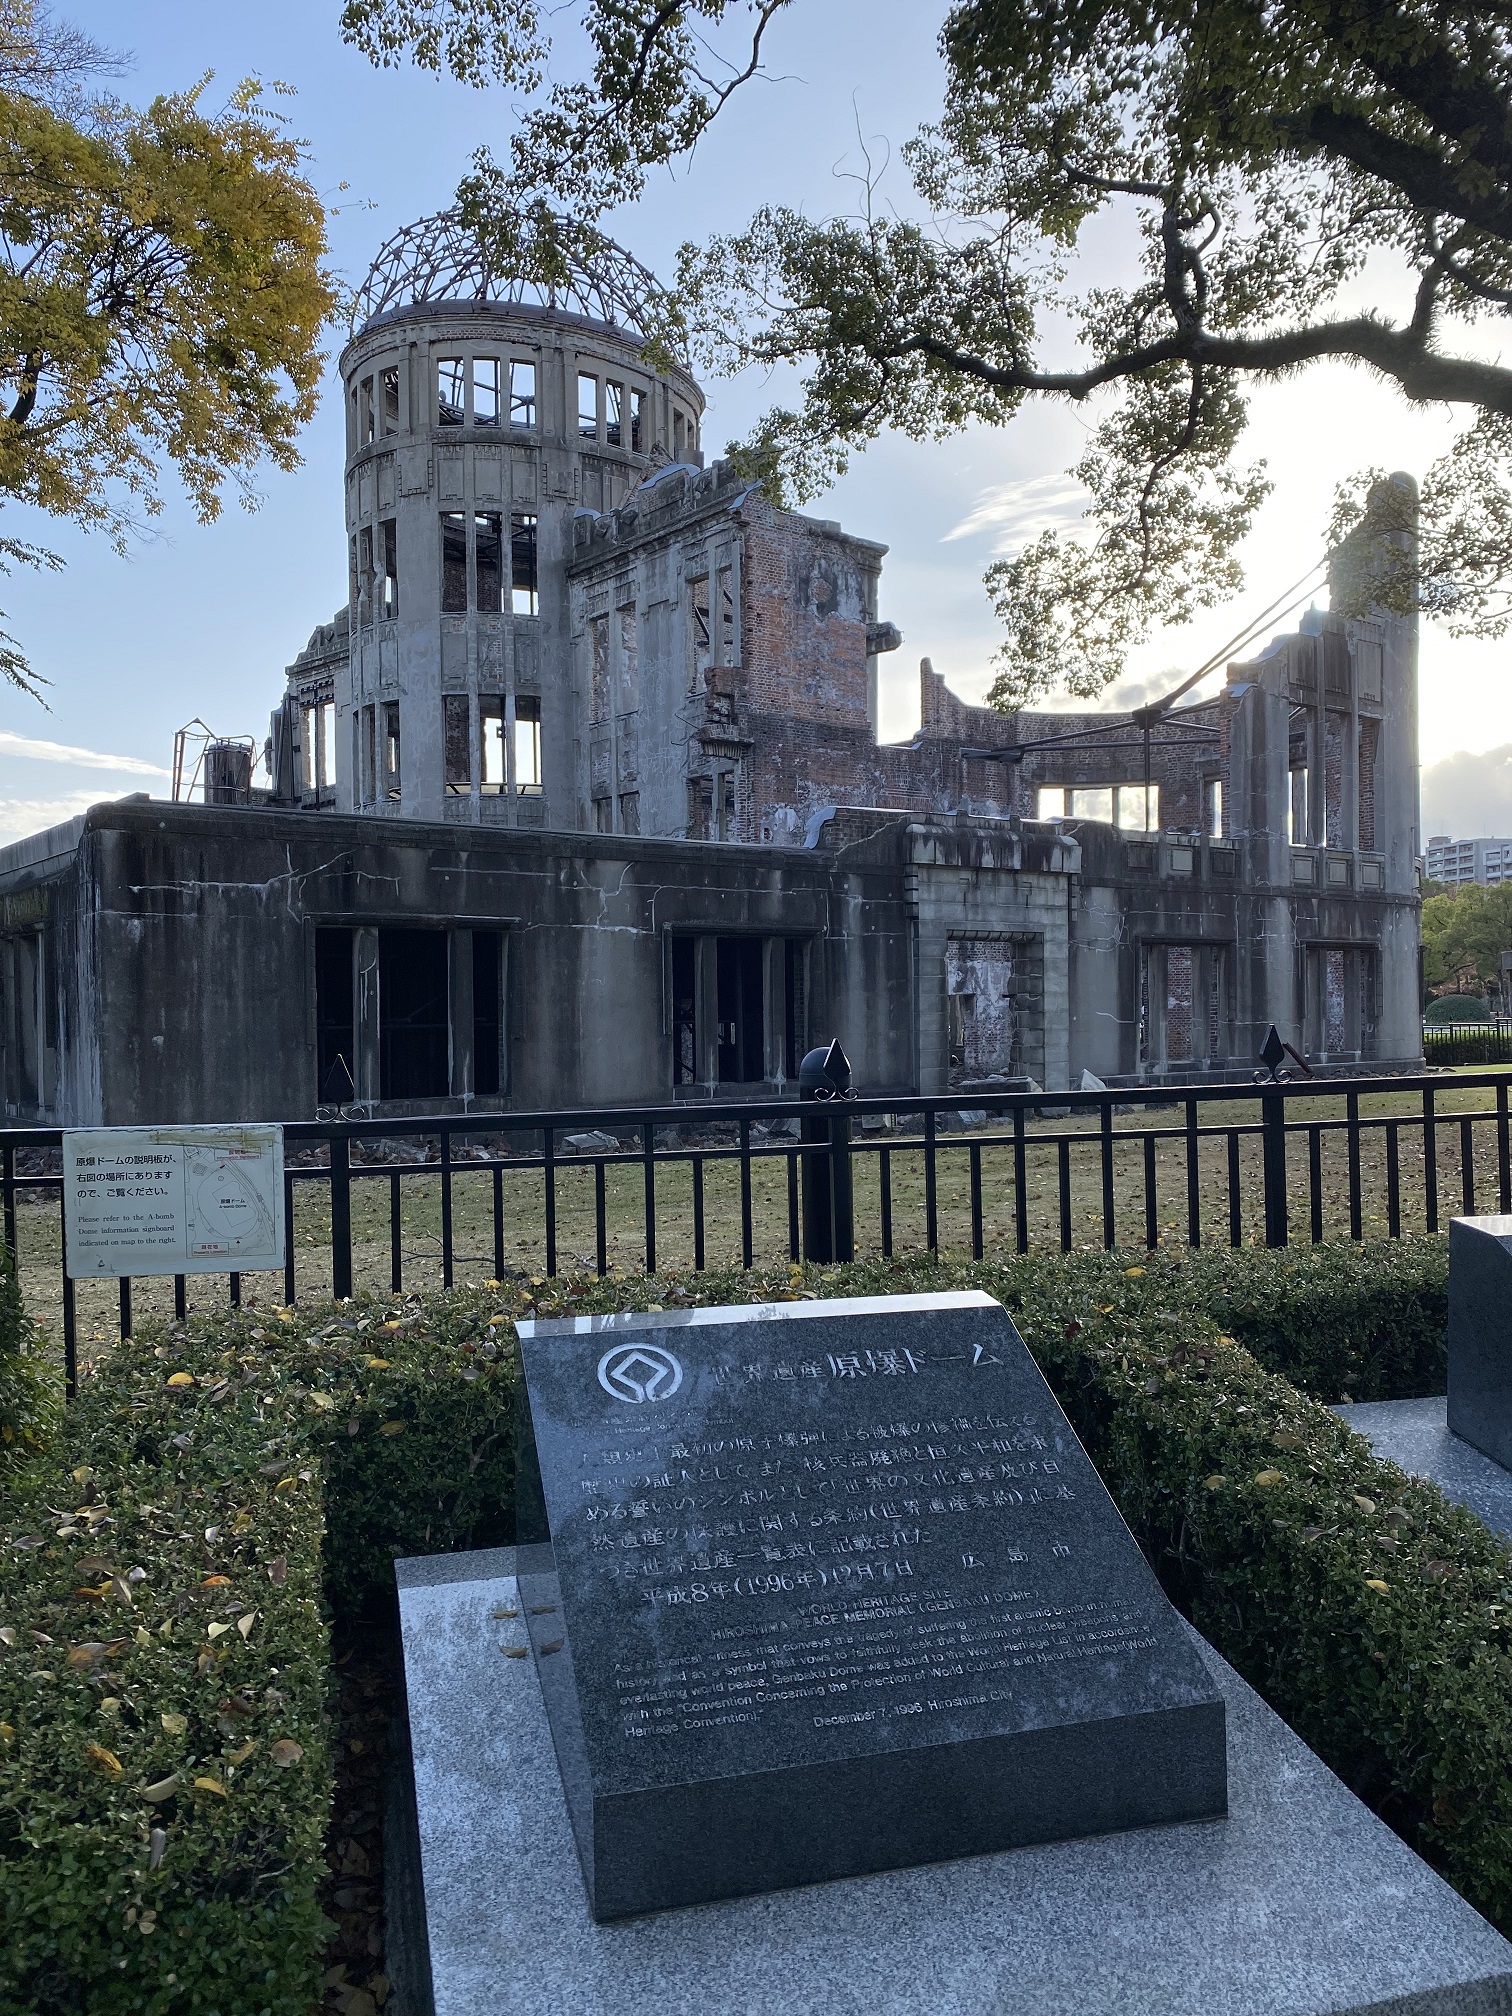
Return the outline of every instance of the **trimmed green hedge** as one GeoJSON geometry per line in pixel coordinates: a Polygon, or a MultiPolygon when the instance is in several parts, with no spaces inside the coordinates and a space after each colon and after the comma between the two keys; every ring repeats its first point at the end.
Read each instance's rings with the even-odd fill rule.
{"type": "Polygon", "coordinates": [[[327,1931],[316,1901],[329,1798],[326,1614],[391,1600],[390,1558],[509,1538],[514,1316],[979,1285],[1008,1304],[1172,1596],[1329,1762],[1488,1915],[1512,1929],[1512,1718],[1508,1717],[1512,1552],[1430,1487],[1412,1484],[1234,1338],[1248,1337],[1320,1393],[1421,1389],[1443,1349],[1442,1245],[1314,1252],[1089,1256],[972,1266],[888,1262],[827,1270],[505,1284],[443,1297],[264,1315],[246,1311],[144,1334],[112,1354],[69,1417],[59,1445],[8,1494],[0,1570],[0,2016],[199,2012],[212,2016],[306,2016],[327,1931]]]}
{"type": "Polygon", "coordinates": [[[45,1446],[55,1426],[62,1399],[25,1311],[13,1262],[7,1249],[0,1243],[0,1479],[30,1462],[45,1446]]]}

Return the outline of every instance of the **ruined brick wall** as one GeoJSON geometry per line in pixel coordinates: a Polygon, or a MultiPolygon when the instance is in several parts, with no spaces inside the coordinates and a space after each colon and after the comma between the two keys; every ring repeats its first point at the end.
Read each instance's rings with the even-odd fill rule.
{"type": "Polygon", "coordinates": [[[885,547],[844,535],[837,527],[778,511],[763,499],[754,498],[741,507],[745,525],[741,668],[736,700],[743,709],[817,725],[868,730],[868,630],[876,618],[878,576],[885,547]]]}

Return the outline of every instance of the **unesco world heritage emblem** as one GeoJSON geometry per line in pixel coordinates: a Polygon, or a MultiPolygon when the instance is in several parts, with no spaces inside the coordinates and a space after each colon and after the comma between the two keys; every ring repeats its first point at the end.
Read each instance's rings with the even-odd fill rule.
{"type": "Polygon", "coordinates": [[[598,1381],[605,1391],[617,1399],[632,1404],[669,1399],[682,1384],[682,1366],[675,1356],[658,1346],[636,1343],[617,1346],[604,1354],[598,1365],[598,1381]]]}

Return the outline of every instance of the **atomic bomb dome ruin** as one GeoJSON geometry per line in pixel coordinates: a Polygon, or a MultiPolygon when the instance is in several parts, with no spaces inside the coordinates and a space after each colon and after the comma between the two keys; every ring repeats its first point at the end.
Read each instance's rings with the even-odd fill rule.
{"type": "Polygon", "coordinates": [[[374,1114],[705,1100],[751,1088],[789,1089],[810,1040],[840,1036],[862,1092],[934,1093],[985,1085],[1245,1079],[1271,1023],[1319,1070],[1376,1070],[1420,1059],[1415,620],[1317,612],[1228,673],[1216,698],[1120,713],[1001,714],[960,701],[922,660],[919,732],[904,745],[879,740],[878,663],[902,641],[882,610],[883,545],[780,507],[726,461],[704,462],[704,394],[667,341],[664,295],[644,267],[596,231],[538,216],[484,242],[455,211],[411,225],[378,252],[342,353],[347,600],[290,665],[267,743],[268,790],[214,787],[209,804],[113,804],[0,852],[0,1082],[9,1115],[72,1124],[308,1116],[334,1093],[374,1114]]]}

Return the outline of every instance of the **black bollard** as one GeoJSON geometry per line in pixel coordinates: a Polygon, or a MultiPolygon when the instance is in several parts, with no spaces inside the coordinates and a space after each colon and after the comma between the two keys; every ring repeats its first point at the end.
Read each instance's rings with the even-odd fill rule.
{"type": "Polygon", "coordinates": [[[850,1065],[837,1039],[826,1048],[816,1048],[804,1055],[799,1070],[799,1093],[806,1106],[801,1119],[803,1200],[803,1258],[825,1264],[854,1259],[853,1202],[850,1157],[850,1117],[843,1103],[852,1098],[850,1065]]]}

